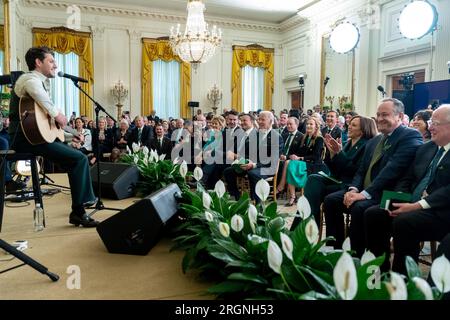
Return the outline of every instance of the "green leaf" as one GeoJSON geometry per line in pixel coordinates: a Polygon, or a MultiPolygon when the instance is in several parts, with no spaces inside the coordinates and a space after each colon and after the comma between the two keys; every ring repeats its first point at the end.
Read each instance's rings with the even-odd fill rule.
{"type": "Polygon", "coordinates": [[[238,244],[228,240],[218,239],[214,239],[215,242],[220,246],[236,257],[240,260],[244,260],[245,261],[248,257],[248,255],[247,250],[238,244]]]}
{"type": "Polygon", "coordinates": [[[383,255],[357,268],[357,272],[358,288],[357,295],[355,296],[355,300],[372,300],[389,299],[389,295],[381,281],[381,274],[379,277],[376,275],[377,269],[379,273],[379,268],[382,264],[384,260],[384,255],[383,255]]]}
{"type": "Polygon", "coordinates": [[[299,269],[307,273],[312,276],[312,277],[321,287],[325,292],[327,294],[330,296],[334,297],[338,297],[338,294],[335,287],[331,285],[317,274],[316,275],[317,271],[313,271],[310,267],[306,266],[300,266],[299,269]]]}
{"type": "Polygon", "coordinates": [[[325,295],[321,293],[315,291],[311,291],[304,294],[299,297],[299,300],[331,300],[335,299],[333,296],[325,295]]]}
{"type": "Polygon", "coordinates": [[[267,285],[268,283],[266,279],[258,275],[251,274],[245,273],[233,273],[228,276],[229,281],[230,280],[240,280],[254,282],[260,284],[267,285]]]}
{"type": "Polygon", "coordinates": [[[422,277],[422,275],[417,263],[415,261],[412,257],[408,256],[407,256],[405,260],[405,263],[408,276],[409,279],[413,279],[415,277],[422,277]]]}
{"type": "Polygon", "coordinates": [[[264,212],[264,216],[269,217],[267,218],[273,219],[277,217],[277,203],[275,202],[271,202],[266,208],[264,212]]]}
{"type": "Polygon", "coordinates": [[[258,270],[260,267],[255,264],[251,262],[245,261],[235,260],[230,262],[225,266],[228,267],[239,267],[243,269],[253,269],[258,270]]]}
{"type": "Polygon", "coordinates": [[[278,240],[279,240],[279,234],[285,227],[285,223],[284,219],[280,217],[277,217],[269,221],[267,225],[268,231],[273,239],[278,240]]]}
{"type": "Polygon", "coordinates": [[[220,252],[216,252],[216,251],[214,252],[209,252],[210,255],[224,262],[229,263],[235,261],[236,259],[230,255],[226,253],[220,252]]]}
{"type": "Polygon", "coordinates": [[[289,284],[291,286],[298,290],[298,293],[303,293],[308,291],[312,289],[309,284],[308,281],[302,271],[291,264],[289,264],[283,263],[281,267],[282,268],[282,272],[286,280],[289,284]]]}
{"type": "Polygon", "coordinates": [[[410,280],[407,285],[407,299],[410,300],[425,300],[425,296],[422,292],[422,291],[418,289],[412,280],[410,280]]]}

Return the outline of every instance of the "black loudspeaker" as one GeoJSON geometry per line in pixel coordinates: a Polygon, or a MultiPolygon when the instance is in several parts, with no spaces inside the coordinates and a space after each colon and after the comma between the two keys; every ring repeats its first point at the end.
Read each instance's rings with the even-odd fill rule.
{"type": "Polygon", "coordinates": [[[102,222],[97,226],[97,230],[108,251],[112,253],[142,255],[146,255],[158,241],[166,224],[170,218],[174,216],[178,209],[176,198],[180,196],[181,192],[177,184],[172,184],[150,195],[102,222]]]}
{"type": "Polygon", "coordinates": [[[199,106],[199,102],[191,101],[188,102],[188,107],[194,108],[198,108],[199,106]]]}
{"type": "MultiPolygon", "coordinates": [[[[100,162],[101,196],[110,199],[122,199],[134,196],[136,185],[139,180],[139,172],[137,167],[122,163],[118,163],[100,162]]],[[[97,164],[91,168],[91,175],[93,184],[94,192],[97,193],[97,164]]]]}

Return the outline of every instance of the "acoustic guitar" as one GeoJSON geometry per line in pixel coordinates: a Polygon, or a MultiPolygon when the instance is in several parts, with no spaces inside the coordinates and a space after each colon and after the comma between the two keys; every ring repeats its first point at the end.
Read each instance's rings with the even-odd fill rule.
{"type": "Polygon", "coordinates": [[[51,143],[58,139],[62,142],[64,142],[64,131],[68,132],[75,136],[79,137],[79,133],[71,127],[66,126],[62,129],[59,125],[50,115],[46,113],[42,107],[29,96],[25,96],[20,99],[19,110],[21,121],[21,126],[25,136],[31,145],[37,145],[45,143],[51,143]]]}

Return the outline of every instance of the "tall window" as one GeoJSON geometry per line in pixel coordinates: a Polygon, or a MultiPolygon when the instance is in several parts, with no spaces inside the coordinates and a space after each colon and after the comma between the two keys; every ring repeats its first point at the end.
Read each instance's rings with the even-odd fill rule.
{"type": "MultiPolygon", "coordinates": [[[[57,107],[61,109],[68,118],[75,112],[76,116],[80,116],[80,110],[79,91],[70,80],[60,77],[56,77],[51,83],[51,92],[52,100],[57,107]]],[[[79,57],[75,53],[63,54],[55,52],[55,58],[59,71],[73,75],[78,76],[79,70],[79,57]]]]}
{"type": "Polygon", "coordinates": [[[0,75],[3,75],[3,68],[4,54],[3,50],[0,50],[0,75]]]}
{"type": "Polygon", "coordinates": [[[160,59],[152,62],[153,64],[153,73],[152,77],[153,81],[153,107],[156,113],[159,118],[168,119],[169,117],[178,118],[180,117],[180,62],[174,61],[166,62],[160,59]]]}
{"type": "Polygon", "coordinates": [[[242,90],[243,110],[244,112],[255,111],[259,109],[264,110],[264,68],[254,67],[248,65],[242,68],[242,90]]]}

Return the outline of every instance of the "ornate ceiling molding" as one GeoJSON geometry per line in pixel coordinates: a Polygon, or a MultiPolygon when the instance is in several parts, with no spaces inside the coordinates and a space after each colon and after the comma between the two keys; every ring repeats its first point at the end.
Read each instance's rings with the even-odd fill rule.
{"type": "MultiPolygon", "coordinates": [[[[145,18],[162,21],[182,23],[186,23],[186,17],[184,14],[183,16],[175,14],[159,12],[153,12],[142,10],[109,7],[94,5],[60,2],[48,0],[22,0],[24,5],[30,7],[59,9],[66,10],[69,6],[76,5],[80,8],[81,11],[96,14],[100,14],[132,17],[145,18]]],[[[277,33],[282,31],[280,25],[276,24],[270,24],[246,22],[238,20],[223,19],[221,18],[214,17],[206,20],[210,24],[215,24],[222,27],[255,31],[273,32],[277,33]]]]}

